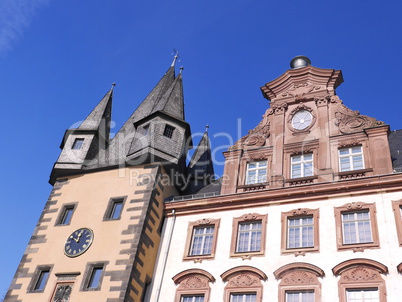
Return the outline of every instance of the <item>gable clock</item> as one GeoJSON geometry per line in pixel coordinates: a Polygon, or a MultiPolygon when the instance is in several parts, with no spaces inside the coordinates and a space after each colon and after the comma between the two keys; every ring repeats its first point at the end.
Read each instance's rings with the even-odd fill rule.
{"type": "Polygon", "coordinates": [[[64,246],[64,252],[66,256],[71,257],[75,257],[79,256],[88,250],[92,243],[94,238],[94,234],[92,230],[88,228],[81,228],[71,233],[71,234],[67,239],[64,246]]]}

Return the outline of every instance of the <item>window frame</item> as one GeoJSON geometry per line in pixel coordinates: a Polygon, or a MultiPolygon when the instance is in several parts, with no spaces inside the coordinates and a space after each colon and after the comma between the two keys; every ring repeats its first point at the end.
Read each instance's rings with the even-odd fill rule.
{"type": "Polygon", "coordinates": [[[84,144],[85,138],[75,138],[71,146],[71,149],[74,150],[81,150],[84,144]]]}
{"type": "Polygon", "coordinates": [[[76,209],[78,204],[78,202],[74,202],[76,203],[71,203],[65,204],[63,205],[56,221],[56,226],[66,226],[70,225],[76,209]],[[67,212],[68,211],[72,210],[70,219],[67,224],[66,222],[65,224],[65,220],[67,212]]]}
{"type": "Polygon", "coordinates": [[[365,164],[365,159],[363,149],[363,145],[361,144],[357,145],[340,147],[338,149],[338,168],[340,173],[346,173],[350,172],[351,173],[354,171],[364,170],[366,165],[365,164]],[[351,153],[351,149],[356,148],[356,147],[360,147],[360,152],[362,160],[362,168],[361,168],[358,169],[354,168],[355,163],[353,159],[353,153],[351,153]],[[342,170],[341,163],[341,158],[345,158],[348,157],[349,159],[349,166],[352,168],[348,170],[342,170]],[[345,150],[343,149],[349,149],[349,151],[348,155],[341,155],[340,152],[341,150],[345,150]]]}
{"type": "Polygon", "coordinates": [[[204,295],[204,302],[209,301],[210,293],[210,282],[215,282],[215,278],[208,272],[204,270],[200,269],[189,269],[179,273],[172,278],[174,282],[177,286],[176,290],[175,299],[174,301],[181,302],[183,296],[190,295],[188,296],[204,295]],[[189,281],[193,286],[188,286],[189,281]]]}
{"type": "Polygon", "coordinates": [[[334,207],[335,216],[337,240],[337,247],[338,251],[345,250],[353,250],[354,252],[361,251],[361,252],[368,248],[379,248],[380,244],[378,232],[378,227],[376,215],[376,208],[375,203],[352,202],[339,207],[334,207]],[[356,243],[344,244],[343,231],[342,215],[345,213],[351,213],[360,212],[363,211],[367,211],[369,212],[372,242],[360,243],[356,243]]]}
{"type": "Polygon", "coordinates": [[[293,291],[314,291],[314,302],[321,302],[321,283],[318,278],[323,278],[325,275],[324,271],[320,268],[314,265],[308,263],[298,262],[287,264],[274,271],[274,275],[277,280],[281,280],[278,286],[279,299],[278,302],[287,302],[286,293],[293,291]]]}
{"type": "Polygon", "coordinates": [[[262,301],[263,290],[263,286],[260,280],[267,280],[266,274],[257,268],[250,266],[239,266],[228,270],[221,275],[222,281],[227,283],[224,290],[224,302],[231,302],[231,294],[239,294],[256,293],[256,301],[258,302],[262,301]]]}
{"type": "Polygon", "coordinates": [[[171,139],[173,136],[174,130],[177,128],[168,124],[166,124],[164,128],[163,135],[164,136],[171,139]]]}
{"type": "Polygon", "coordinates": [[[244,259],[249,259],[253,256],[261,256],[265,254],[266,231],[267,219],[267,214],[249,213],[250,214],[245,214],[239,217],[233,218],[232,233],[231,245],[230,252],[230,257],[241,257],[244,259]],[[261,245],[259,251],[253,251],[237,252],[237,244],[239,227],[241,223],[249,223],[254,221],[261,221],[261,245]]]}
{"type": "Polygon", "coordinates": [[[51,276],[51,272],[53,267],[53,265],[41,265],[37,266],[34,273],[28,288],[29,288],[29,293],[43,293],[45,290],[51,276]],[[47,275],[45,282],[44,280],[43,288],[38,288],[41,282],[41,277],[45,272],[47,275]]]}
{"type": "Polygon", "coordinates": [[[267,183],[268,179],[268,160],[266,159],[263,159],[259,160],[251,160],[246,163],[245,172],[244,185],[247,186],[251,186],[253,185],[267,183]],[[251,171],[255,171],[257,172],[256,176],[258,176],[255,178],[259,179],[259,171],[263,171],[261,170],[265,170],[265,181],[261,182],[249,182],[249,172],[251,171]],[[262,167],[250,168],[249,167],[250,164],[253,163],[257,164],[258,167],[261,162],[265,162],[265,166],[262,167]]]}
{"type": "Polygon", "coordinates": [[[319,252],[319,209],[298,208],[290,211],[281,213],[281,223],[282,227],[281,238],[281,254],[287,254],[292,253],[296,255],[294,256],[302,255],[304,256],[306,252],[319,252]],[[289,235],[289,224],[288,226],[289,219],[295,218],[295,219],[305,217],[313,217],[313,246],[309,247],[302,247],[290,248],[288,247],[289,235]]]}
{"type": "Polygon", "coordinates": [[[398,238],[399,246],[402,246],[402,199],[398,199],[400,200],[393,200],[392,203],[392,207],[394,212],[395,222],[397,233],[398,238]]]}
{"type": "Polygon", "coordinates": [[[344,261],[333,268],[332,271],[335,276],[340,276],[338,283],[338,294],[340,302],[347,302],[346,294],[346,290],[361,289],[378,288],[379,292],[379,302],[387,302],[385,281],[380,274],[388,274],[388,269],[385,265],[373,260],[361,258],[358,259],[352,259],[344,261]]]}
{"type": "Polygon", "coordinates": [[[218,232],[220,224],[220,219],[213,219],[205,218],[193,222],[189,222],[187,231],[187,235],[183,260],[187,261],[191,261],[200,262],[205,259],[214,259],[215,257],[218,232]],[[214,226],[214,230],[212,242],[211,253],[203,255],[190,255],[192,246],[194,229],[194,228],[213,226],[214,226]]]}
{"type": "Polygon", "coordinates": [[[84,275],[81,287],[81,291],[99,291],[101,290],[102,282],[104,278],[106,269],[108,263],[107,261],[105,262],[95,262],[87,263],[86,269],[84,275]],[[102,269],[101,273],[97,287],[89,287],[92,279],[94,276],[95,270],[97,270],[98,269],[102,269]]]}
{"type": "Polygon", "coordinates": [[[122,215],[126,199],[127,199],[127,196],[122,196],[118,197],[114,197],[110,198],[109,202],[103,218],[103,221],[113,221],[120,220],[122,215]],[[112,217],[115,209],[115,205],[121,203],[121,209],[118,218],[114,218],[112,217]]]}
{"type": "Polygon", "coordinates": [[[305,153],[296,154],[292,154],[290,157],[290,179],[307,178],[314,177],[315,173],[314,172],[314,153],[312,152],[303,152],[305,153]],[[299,164],[301,165],[301,176],[295,177],[293,177],[293,166],[294,166],[293,162],[293,158],[297,157],[300,156],[301,158],[301,160],[299,164]],[[305,164],[311,162],[311,175],[305,175],[305,164]],[[305,155],[311,155],[311,161],[306,161],[304,158],[305,155]]]}

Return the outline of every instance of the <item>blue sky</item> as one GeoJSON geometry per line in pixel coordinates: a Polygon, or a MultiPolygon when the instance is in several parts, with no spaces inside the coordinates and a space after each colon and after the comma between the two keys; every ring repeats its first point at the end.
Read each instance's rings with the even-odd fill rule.
{"type": "Polygon", "coordinates": [[[118,129],[153,87],[168,68],[172,59],[172,48],[179,49],[181,58],[177,66],[183,66],[186,119],[191,125],[192,133],[202,133],[208,123],[218,173],[222,173],[222,153],[230,143],[226,134],[235,140],[257,125],[269,102],[263,98],[259,87],[281,75],[289,66],[290,60],[297,55],[307,55],[316,67],[342,69],[345,82],[338,88],[337,93],[347,106],[390,124],[392,130],[402,129],[400,89],[402,66],[401,1],[345,1],[213,0],[142,1],[132,0],[65,1],[47,0],[0,0],[0,84],[2,111],[1,185],[3,217],[0,221],[2,244],[0,262],[0,297],[5,294],[49,194],[51,190],[48,179],[52,166],[59,154],[59,146],[65,130],[85,118],[110,88],[112,83],[116,83],[113,106],[114,132],[118,129]]]}

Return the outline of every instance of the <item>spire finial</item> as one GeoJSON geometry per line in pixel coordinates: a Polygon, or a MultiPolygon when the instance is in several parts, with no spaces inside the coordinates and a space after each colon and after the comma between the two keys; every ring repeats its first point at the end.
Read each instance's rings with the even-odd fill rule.
{"type": "Polygon", "coordinates": [[[173,53],[172,53],[174,56],[174,58],[171,66],[174,67],[176,62],[176,60],[180,58],[179,53],[179,51],[175,49],[173,49],[173,53]]]}
{"type": "Polygon", "coordinates": [[[113,90],[116,85],[116,83],[112,83],[111,91],[112,90],[113,90]]]}
{"type": "Polygon", "coordinates": [[[180,74],[183,72],[184,68],[182,65],[180,68],[180,74]]]}
{"type": "Polygon", "coordinates": [[[208,132],[209,127],[208,123],[205,127],[205,132],[208,132]]]}

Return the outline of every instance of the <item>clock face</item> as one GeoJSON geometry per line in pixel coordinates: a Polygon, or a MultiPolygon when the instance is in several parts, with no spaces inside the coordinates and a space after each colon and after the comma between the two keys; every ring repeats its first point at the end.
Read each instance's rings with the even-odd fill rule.
{"type": "Polygon", "coordinates": [[[72,257],[76,257],[84,253],[91,245],[93,241],[94,235],[92,230],[87,228],[80,228],[72,233],[67,239],[64,247],[64,251],[67,256],[72,257]]]}
{"type": "Polygon", "coordinates": [[[295,113],[292,119],[292,127],[297,130],[303,130],[307,128],[311,125],[312,121],[312,115],[309,111],[305,110],[299,110],[299,111],[295,113]]]}

